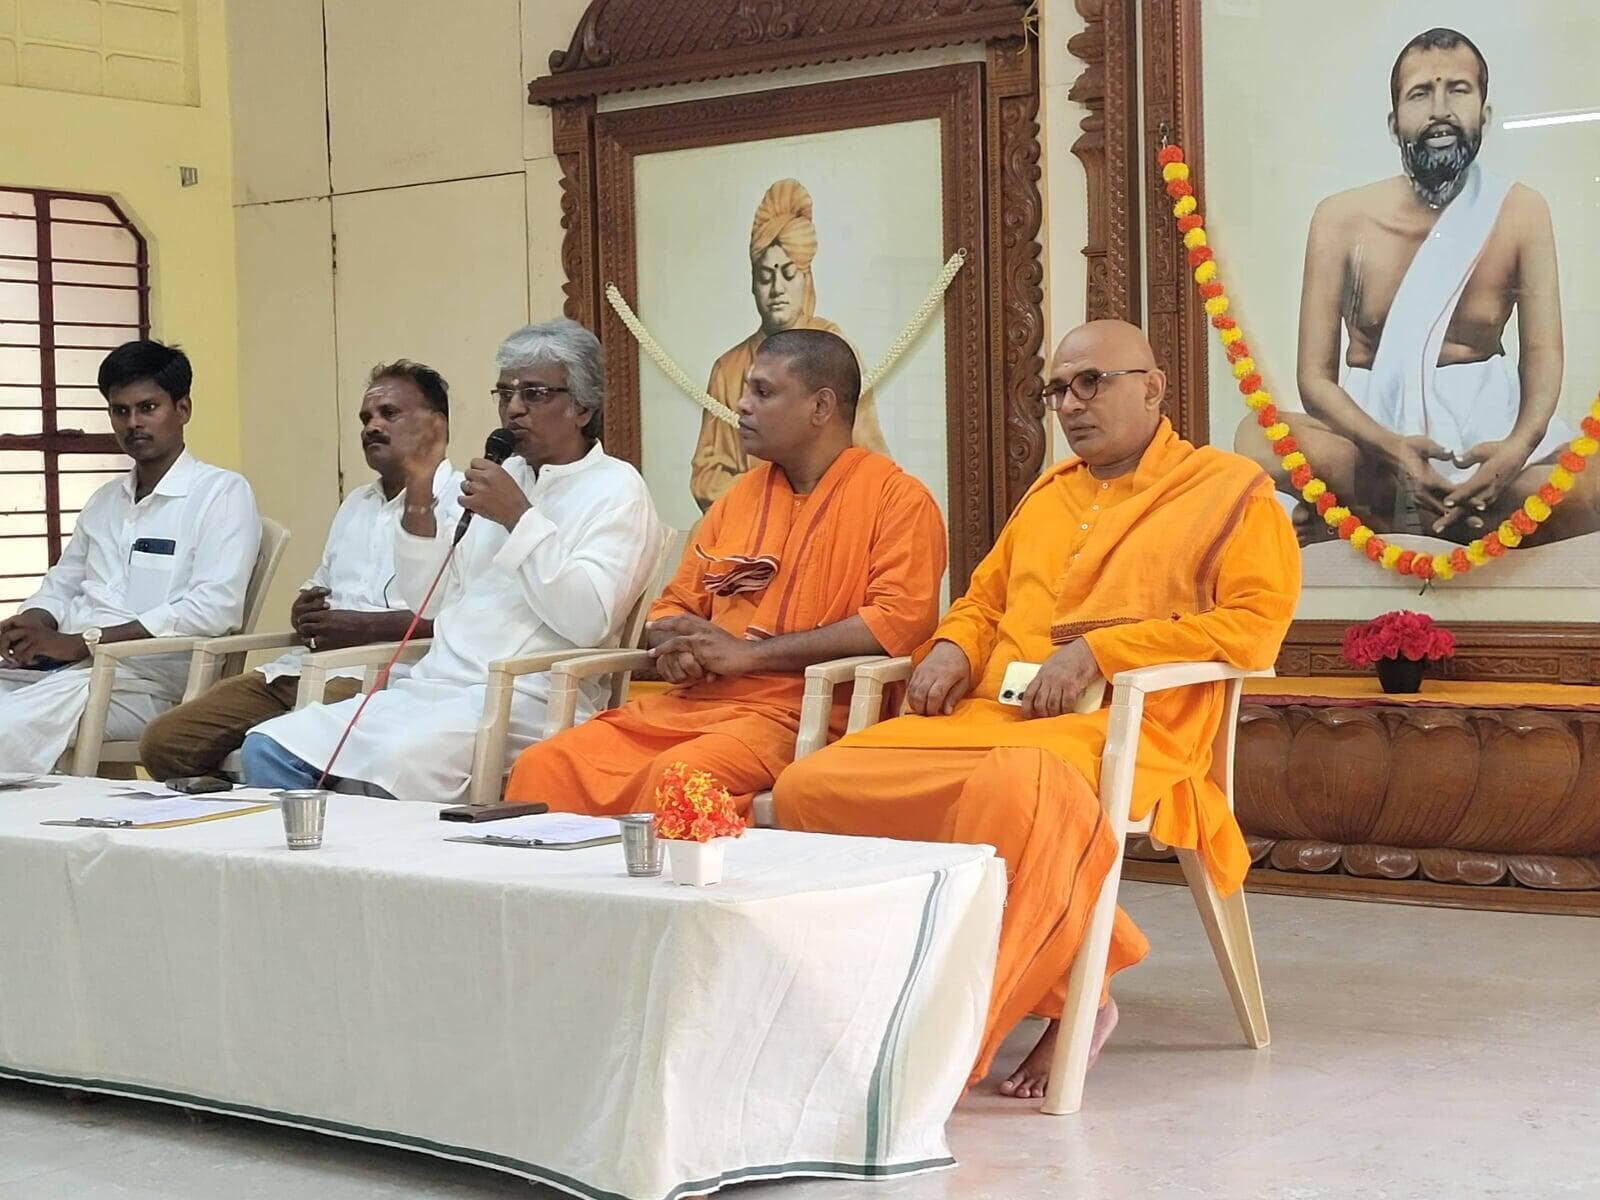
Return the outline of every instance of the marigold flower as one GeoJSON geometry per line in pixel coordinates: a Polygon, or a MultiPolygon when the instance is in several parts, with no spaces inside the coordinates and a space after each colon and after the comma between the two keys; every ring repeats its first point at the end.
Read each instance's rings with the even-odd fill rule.
{"type": "Polygon", "coordinates": [[[1349,514],[1342,518],[1336,530],[1340,538],[1348,541],[1352,540],[1361,527],[1360,519],[1353,514],[1349,514]]]}
{"type": "Polygon", "coordinates": [[[1250,373],[1241,378],[1238,385],[1240,393],[1247,396],[1261,389],[1263,381],[1258,373],[1250,373]]]}
{"type": "Polygon", "coordinates": [[[1498,532],[1492,531],[1482,539],[1484,548],[1488,556],[1496,558],[1504,555],[1507,549],[1500,539],[1498,532]]]}
{"type": "Polygon", "coordinates": [[[1220,283],[1214,282],[1202,282],[1199,287],[1199,291],[1202,297],[1208,299],[1222,295],[1224,291],[1223,287],[1220,283]]]}
{"type": "Polygon", "coordinates": [[[1374,531],[1363,524],[1359,524],[1357,528],[1350,534],[1348,539],[1353,547],[1359,550],[1363,549],[1370,539],[1376,536],[1374,531]]]}
{"type": "Polygon", "coordinates": [[[1169,144],[1161,149],[1157,156],[1157,162],[1164,167],[1168,164],[1183,162],[1184,155],[1181,147],[1176,144],[1169,144]]]}
{"type": "Polygon", "coordinates": [[[1206,232],[1203,227],[1196,227],[1187,231],[1183,236],[1183,242],[1186,248],[1193,249],[1207,244],[1206,232]]]}
{"type": "Polygon", "coordinates": [[[1419,558],[1417,552],[1410,550],[1402,550],[1397,556],[1393,568],[1402,575],[1411,575],[1414,567],[1419,558]]]}
{"type": "Polygon", "coordinates": [[[1174,180],[1187,180],[1190,175],[1190,168],[1186,163],[1179,161],[1172,161],[1163,165],[1162,172],[1164,181],[1170,182],[1174,180]]]}
{"type": "Polygon", "coordinates": [[[1227,296],[1219,296],[1204,301],[1203,307],[1207,314],[1214,317],[1222,315],[1227,311],[1229,304],[1227,296]]]}
{"type": "Polygon", "coordinates": [[[1245,356],[1232,363],[1230,369],[1235,379],[1242,379],[1255,371],[1256,364],[1252,358],[1245,356]]]}
{"type": "Polygon", "coordinates": [[[1302,463],[1291,470],[1290,477],[1291,482],[1296,489],[1303,488],[1313,477],[1310,467],[1302,463]]]}
{"type": "Polygon", "coordinates": [[[1193,194],[1181,196],[1173,206],[1174,216],[1181,217],[1194,213],[1198,206],[1193,194]]]}
{"type": "Polygon", "coordinates": [[[1254,393],[1245,395],[1245,402],[1248,407],[1254,410],[1261,411],[1271,406],[1271,395],[1262,389],[1254,393]]]}
{"type": "Polygon", "coordinates": [[[1272,449],[1279,458],[1298,451],[1298,443],[1292,435],[1286,435],[1281,438],[1274,440],[1272,444],[1272,449]]]}

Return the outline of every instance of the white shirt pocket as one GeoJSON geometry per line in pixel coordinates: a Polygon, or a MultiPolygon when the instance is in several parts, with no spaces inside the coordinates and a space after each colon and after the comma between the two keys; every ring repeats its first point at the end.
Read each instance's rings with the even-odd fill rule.
{"type": "Polygon", "coordinates": [[[173,573],[177,560],[177,546],[171,539],[141,538],[135,542],[130,554],[126,606],[132,612],[137,614],[164,603],[168,597],[173,573]]]}

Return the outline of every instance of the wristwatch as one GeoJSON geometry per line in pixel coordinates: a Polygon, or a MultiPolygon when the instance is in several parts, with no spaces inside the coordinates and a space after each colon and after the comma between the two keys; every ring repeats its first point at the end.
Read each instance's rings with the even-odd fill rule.
{"type": "Polygon", "coordinates": [[[102,638],[103,634],[101,629],[97,627],[92,627],[83,631],[80,636],[88,652],[88,657],[92,659],[95,655],[96,649],[102,638]]]}

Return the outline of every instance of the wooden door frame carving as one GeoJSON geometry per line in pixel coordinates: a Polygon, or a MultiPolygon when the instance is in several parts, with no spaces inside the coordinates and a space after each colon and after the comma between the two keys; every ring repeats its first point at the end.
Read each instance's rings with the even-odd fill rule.
{"type": "Polygon", "coordinates": [[[946,189],[945,252],[965,246],[969,259],[945,298],[945,330],[952,587],[957,593],[1043,465],[1045,438],[1040,391],[1043,335],[1038,55],[1028,24],[1028,0],[896,0],[866,7],[853,0],[659,0],[644,21],[626,0],[593,0],[566,50],[551,54],[551,73],[529,83],[529,101],[552,108],[552,143],[560,168],[565,314],[600,333],[611,387],[605,417],[608,450],[639,464],[638,357],[631,338],[601,297],[607,280],[634,296],[632,157],[657,150],[939,117],[946,189]],[[963,44],[983,48],[980,61],[600,113],[601,95],[963,44]]]}
{"type": "MultiPolygon", "coordinates": [[[[1204,206],[1204,124],[1202,74],[1201,0],[1139,0],[1143,40],[1143,124],[1144,200],[1148,214],[1148,332],[1158,360],[1169,373],[1169,387],[1180,395],[1172,413],[1181,435],[1198,443],[1208,440],[1209,422],[1207,369],[1210,331],[1178,239],[1166,218],[1169,202],[1154,164],[1164,133],[1184,147],[1192,182],[1204,206]]],[[[1600,684],[1600,622],[1451,622],[1460,652],[1449,673],[1455,677],[1524,682],[1600,684]]],[[[1337,639],[1346,621],[1300,620],[1295,621],[1278,660],[1279,673],[1302,675],[1355,674],[1338,656],[1337,639]]],[[[1114,105],[1130,103],[1127,95],[1107,95],[1105,122],[1112,125],[1114,105]]],[[[1406,607],[1412,596],[1397,590],[1394,607],[1406,607]]],[[[1091,0],[1079,0],[1079,7],[1097,7],[1091,0]]]]}

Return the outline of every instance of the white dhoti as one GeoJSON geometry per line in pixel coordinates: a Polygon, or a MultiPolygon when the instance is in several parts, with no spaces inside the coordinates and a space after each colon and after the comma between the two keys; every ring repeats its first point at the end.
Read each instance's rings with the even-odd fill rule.
{"type": "MultiPolygon", "coordinates": [[[[1371,368],[1348,368],[1342,384],[1350,398],[1385,428],[1404,436],[1426,436],[1458,457],[1481,442],[1503,440],[1511,431],[1522,405],[1518,374],[1503,354],[1478,362],[1439,366],[1444,340],[1459,301],[1478,264],[1512,184],[1473,163],[1461,193],[1445,208],[1413,257],[1390,305],[1371,368]]],[[[1560,418],[1553,419],[1529,461],[1550,457],[1576,434],[1560,418]]],[[[1478,467],[1460,468],[1447,461],[1431,464],[1446,479],[1456,484],[1470,477],[1478,467]]]]}
{"type": "MultiPolygon", "coordinates": [[[[333,765],[332,776],[378,785],[397,799],[447,803],[460,800],[467,789],[486,690],[484,682],[468,684],[413,677],[394,682],[373,696],[333,765]]],[[[290,753],[320,769],[327,763],[362,699],[357,697],[334,704],[315,704],[264,722],[250,732],[271,738],[290,753]]],[[[518,688],[513,695],[502,772],[508,771],[519,752],[542,737],[545,718],[545,676],[524,677],[538,684],[537,690],[518,688]]],[[[596,710],[593,696],[580,695],[579,718],[586,718],[596,710]]]]}
{"type": "MultiPolygon", "coordinates": [[[[63,753],[73,744],[87,701],[91,673],[86,665],[46,672],[17,669],[0,670],[0,772],[46,773],[52,770],[63,753]]],[[[149,691],[118,687],[112,691],[104,736],[113,741],[136,741],[148,723],[173,705],[171,701],[149,691]]]]}
{"type": "MultiPolygon", "coordinates": [[[[1423,428],[1408,426],[1405,408],[1391,378],[1383,379],[1367,368],[1349,368],[1341,385],[1357,405],[1388,429],[1408,435],[1423,434],[1458,456],[1479,443],[1502,440],[1510,434],[1520,412],[1521,398],[1517,373],[1505,354],[1487,360],[1436,367],[1432,374],[1427,420],[1423,428]]],[[[1552,459],[1576,434],[1560,417],[1553,419],[1527,461],[1536,462],[1552,459]]],[[[1455,483],[1469,477],[1477,467],[1459,468],[1447,461],[1435,461],[1432,465],[1445,478],[1455,483]]]]}

